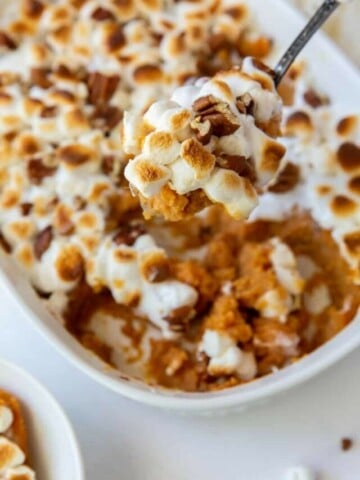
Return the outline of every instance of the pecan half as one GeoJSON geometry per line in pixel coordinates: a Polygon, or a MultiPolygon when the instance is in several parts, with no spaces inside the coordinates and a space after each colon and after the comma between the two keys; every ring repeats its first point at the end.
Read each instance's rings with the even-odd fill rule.
{"type": "Polygon", "coordinates": [[[237,155],[231,155],[222,153],[220,157],[217,158],[216,162],[219,167],[235,171],[239,176],[249,179],[251,183],[256,183],[257,177],[254,163],[251,158],[247,158],[243,156],[237,155]]]}
{"type": "Polygon", "coordinates": [[[240,126],[238,119],[231,111],[229,105],[213,96],[212,94],[199,98],[193,103],[192,108],[198,115],[197,122],[204,122],[208,121],[211,125],[212,133],[213,134],[219,137],[229,135],[235,132],[240,126]]]}
{"type": "Polygon", "coordinates": [[[230,135],[236,131],[239,127],[238,119],[233,115],[229,108],[226,104],[219,104],[218,108],[218,112],[214,114],[209,114],[202,117],[205,122],[207,120],[212,124],[213,134],[219,137],[230,135]]]}
{"type": "Polygon", "coordinates": [[[236,98],[236,106],[240,113],[247,115],[253,115],[254,113],[254,108],[255,104],[253,99],[249,93],[245,93],[245,94],[236,98]]]}
{"type": "Polygon", "coordinates": [[[217,98],[212,95],[206,95],[208,96],[204,96],[197,99],[193,102],[192,109],[197,113],[203,113],[207,111],[210,108],[214,107],[219,101],[217,98]]]}
{"type": "Polygon", "coordinates": [[[279,172],[279,173],[273,185],[269,186],[268,191],[275,193],[285,193],[292,190],[296,186],[300,179],[300,171],[298,166],[290,162],[279,172]]]}
{"type": "Polygon", "coordinates": [[[39,260],[43,257],[42,256],[50,246],[53,236],[52,228],[50,225],[39,232],[36,236],[34,240],[34,252],[37,259],[39,260]]]}
{"type": "Polygon", "coordinates": [[[27,164],[27,172],[30,182],[36,185],[39,185],[45,177],[53,175],[56,171],[56,167],[49,167],[44,164],[40,158],[30,158],[27,164]]]}
{"type": "Polygon", "coordinates": [[[141,223],[135,222],[137,223],[129,223],[131,224],[121,226],[116,233],[113,238],[114,243],[117,245],[124,245],[131,246],[135,243],[136,239],[147,232],[144,227],[141,223]]]}
{"type": "Polygon", "coordinates": [[[208,144],[211,139],[212,134],[213,130],[211,123],[207,120],[203,122],[201,122],[199,117],[199,121],[198,119],[193,120],[190,125],[191,129],[196,133],[196,137],[199,142],[203,145],[204,145],[208,144]]]}
{"type": "Polygon", "coordinates": [[[106,103],[110,100],[117,88],[120,78],[118,75],[104,75],[98,72],[90,73],[88,80],[89,98],[91,103],[96,105],[106,103]]]}

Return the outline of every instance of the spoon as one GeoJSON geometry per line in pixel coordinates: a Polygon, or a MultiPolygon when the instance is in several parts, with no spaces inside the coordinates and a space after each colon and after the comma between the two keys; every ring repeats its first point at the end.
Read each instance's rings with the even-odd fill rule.
{"type": "Polygon", "coordinates": [[[284,54],[274,69],[274,75],[275,85],[278,86],[291,65],[302,50],[317,31],[330,16],[344,1],[330,0],[325,0],[312,17],[304,28],[284,54]]]}

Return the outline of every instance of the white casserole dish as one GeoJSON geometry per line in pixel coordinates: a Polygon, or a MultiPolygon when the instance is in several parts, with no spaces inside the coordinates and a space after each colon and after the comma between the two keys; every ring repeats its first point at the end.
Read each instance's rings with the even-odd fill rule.
{"type": "MultiPolygon", "coordinates": [[[[79,368],[103,385],[122,395],[147,404],[172,410],[204,413],[216,411],[223,412],[232,409],[242,409],[272,396],[310,378],[335,362],[360,344],[360,315],[342,332],[335,338],[309,356],[292,366],[246,385],[215,393],[190,394],[166,391],[150,387],[139,381],[129,379],[107,367],[91,353],[82,348],[65,330],[60,323],[47,312],[23,276],[10,259],[2,255],[0,259],[0,287],[6,289],[25,314],[33,323],[55,346],[79,368]]],[[[316,83],[329,94],[335,103],[340,102],[345,105],[348,112],[360,112],[360,75],[331,42],[324,35],[318,34],[307,48],[304,56],[316,72],[316,83]]],[[[251,7],[257,15],[259,27],[276,38],[278,48],[274,55],[274,59],[279,57],[282,50],[286,48],[296,32],[303,26],[305,19],[282,0],[273,0],[269,9],[269,0],[251,0],[251,7]]]]}
{"type": "Polygon", "coordinates": [[[28,428],[31,460],[39,480],[62,480],[66,479],[77,480],[85,480],[84,472],[80,450],[72,428],[64,412],[54,398],[34,379],[27,373],[13,364],[0,360],[0,388],[5,390],[14,395],[20,400],[28,428]]]}

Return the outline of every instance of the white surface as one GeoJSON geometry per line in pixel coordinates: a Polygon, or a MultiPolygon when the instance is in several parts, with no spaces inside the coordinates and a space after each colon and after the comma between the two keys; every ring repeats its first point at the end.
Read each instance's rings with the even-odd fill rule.
{"type": "Polygon", "coordinates": [[[71,426],[57,402],[45,389],[26,372],[16,366],[0,360],[0,387],[13,394],[20,399],[26,418],[26,422],[29,427],[29,445],[32,465],[36,471],[38,480],[62,480],[66,479],[77,480],[84,480],[83,468],[78,445],[71,426]]]}
{"type": "Polygon", "coordinates": [[[323,374],[264,405],[243,413],[223,417],[201,418],[176,416],[146,407],[121,397],[98,385],[76,369],[35,331],[13,303],[0,292],[1,311],[0,322],[0,355],[21,365],[43,382],[62,404],[71,419],[82,448],[87,469],[87,480],[226,480],[232,478],[242,480],[281,480],[284,468],[304,462],[330,474],[320,480],[357,480],[360,469],[360,384],[358,380],[359,350],[323,374]],[[350,452],[342,453],[339,444],[342,436],[350,436],[359,442],[350,452]]]}

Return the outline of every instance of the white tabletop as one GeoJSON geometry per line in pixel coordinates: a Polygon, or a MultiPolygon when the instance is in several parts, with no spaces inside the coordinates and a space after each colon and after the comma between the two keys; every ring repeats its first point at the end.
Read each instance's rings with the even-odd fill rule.
{"type": "Polygon", "coordinates": [[[1,311],[0,322],[0,355],[24,367],[42,382],[58,399],[70,417],[81,445],[86,465],[87,480],[191,480],[281,480],[286,467],[299,463],[311,465],[325,473],[320,480],[354,480],[359,478],[360,464],[360,385],[357,365],[360,365],[360,351],[356,352],[324,374],[265,405],[240,414],[215,418],[181,417],[148,408],[120,397],[95,383],[80,372],[48,344],[20,313],[15,305],[0,292],[1,311]],[[340,448],[340,439],[346,436],[358,441],[350,452],[343,453],[340,448]]]}

